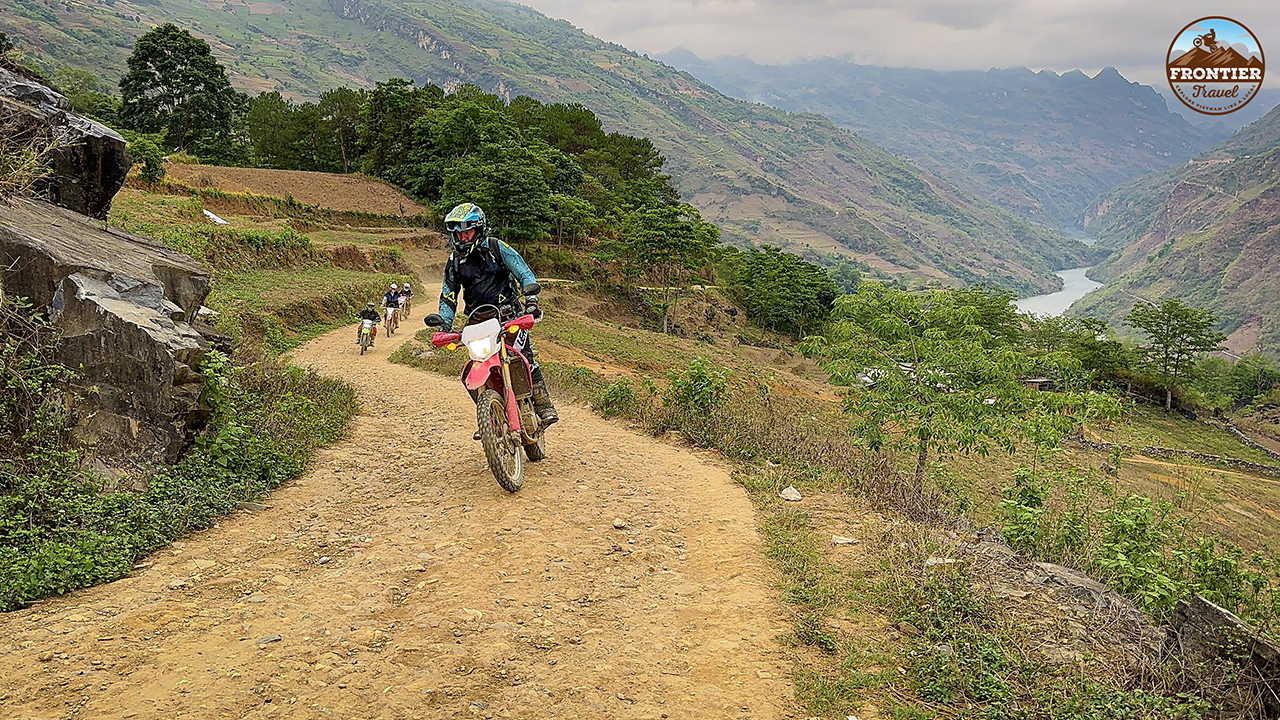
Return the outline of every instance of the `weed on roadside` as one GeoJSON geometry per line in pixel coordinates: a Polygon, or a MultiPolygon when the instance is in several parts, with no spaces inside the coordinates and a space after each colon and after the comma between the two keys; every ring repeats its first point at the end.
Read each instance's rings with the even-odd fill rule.
{"type": "MultiPolygon", "coordinates": [[[[341,437],[357,407],[353,388],[339,381],[264,358],[237,367],[215,351],[202,368],[205,378],[204,400],[213,410],[213,419],[190,453],[173,467],[159,468],[114,485],[81,467],[81,450],[69,440],[70,418],[63,413],[39,411],[21,435],[17,452],[0,460],[0,610],[13,609],[43,597],[123,577],[141,557],[191,529],[208,527],[217,517],[233,510],[238,502],[256,500],[286,480],[301,473],[314,449],[341,437]]],[[[15,341],[6,336],[0,374],[6,387],[22,381],[42,397],[59,397],[66,377],[38,372],[41,362],[27,350],[10,353],[15,341]]],[[[7,414],[22,396],[5,392],[0,402],[7,414]]]]}

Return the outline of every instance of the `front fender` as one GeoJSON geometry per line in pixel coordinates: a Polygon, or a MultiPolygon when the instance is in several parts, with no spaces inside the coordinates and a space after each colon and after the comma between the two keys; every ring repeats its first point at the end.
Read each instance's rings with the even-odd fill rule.
{"type": "Polygon", "coordinates": [[[483,387],[487,384],[490,374],[495,368],[499,368],[501,363],[500,355],[496,353],[483,363],[472,363],[463,378],[464,385],[468,390],[476,391],[483,387]]]}

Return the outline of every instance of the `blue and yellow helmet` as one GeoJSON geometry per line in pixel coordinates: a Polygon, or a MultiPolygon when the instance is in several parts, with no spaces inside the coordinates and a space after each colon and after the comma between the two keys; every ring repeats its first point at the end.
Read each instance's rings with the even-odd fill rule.
{"type": "Polygon", "coordinates": [[[462,203],[453,208],[445,217],[445,226],[453,246],[460,255],[467,255],[487,237],[488,227],[484,212],[476,205],[472,203],[462,203]],[[457,233],[471,229],[477,230],[469,242],[462,242],[458,240],[457,233]]]}

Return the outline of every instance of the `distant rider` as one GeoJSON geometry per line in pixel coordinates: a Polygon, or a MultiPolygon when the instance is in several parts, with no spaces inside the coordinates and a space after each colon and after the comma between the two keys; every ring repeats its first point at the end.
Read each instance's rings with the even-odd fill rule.
{"type": "Polygon", "coordinates": [[[405,299],[405,307],[411,306],[411,300],[414,295],[414,293],[409,282],[405,282],[400,292],[401,298],[405,299]]]}
{"type": "Polygon", "coordinates": [[[374,321],[374,326],[371,330],[371,336],[370,347],[373,347],[373,341],[376,337],[377,325],[382,319],[376,307],[375,301],[368,301],[364,310],[358,313],[358,317],[361,321],[357,327],[356,345],[360,343],[360,336],[363,325],[362,321],[366,319],[374,321]]]}
{"type": "MultiPolygon", "coordinates": [[[[444,220],[453,251],[446,262],[439,309],[445,331],[451,328],[458,304],[460,294],[464,294],[468,308],[490,305],[509,310],[512,316],[520,313],[521,287],[537,282],[536,278],[519,252],[490,234],[483,210],[471,203],[464,203],[453,208],[444,220]]],[[[531,366],[532,390],[535,411],[545,426],[558,422],[558,414],[552,402],[540,367],[532,354],[533,347],[528,331],[520,330],[510,344],[528,360],[531,366]]],[[[527,298],[525,310],[541,320],[542,314],[536,298],[527,298]]]]}
{"type": "Polygon", "coordinates": [[[383,300],[383,307],[399,308],[399,299],[401,294],[396,283],[391,283],[389,289],[385,294],[383,300]]]}
{"type": "MultiPolygon", "coordinates": [[[[388,292],[384,295],[383,302],[383,307],[392,309],[395,321],[398,325],[399,318],[400,298],[401,294],[396,283],[390,284],[388,292]]],[[[392,328],[388,326],[388,332],[390,335],[392,328]]]]}

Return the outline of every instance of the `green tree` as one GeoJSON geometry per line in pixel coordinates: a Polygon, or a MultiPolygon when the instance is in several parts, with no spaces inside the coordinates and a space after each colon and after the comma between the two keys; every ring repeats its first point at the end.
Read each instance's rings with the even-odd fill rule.
{"type": "Polygon", "coordinates": [[[956,452],[986,455],[993,446],[1012,452],[1020,441],[1030,441],[1041,447],[1053,447],[1078,424],[1097,413],[1116,415],[1119,406],[1109,396],[1075,391],[1068,380],[1076,374],[1074,360],[1062,353],[1033,357],[1021,349],[1017,331],[1020,321],[1009,294],[981,287],[914,294],[869,282],[861,284],[857,293],[837,298],[827,334],[810,338],[801,345],[838,383],[850,386],[845,402],[858,435],[872,450],[887,446],[915,452],[915,481],[922,484],[930,455],[956,452]],[[1019,378],[1046,374],[1059,377],[1066,385],[1061,392],[1039,392],[1025,387],[1019,378]]]}
{"type": "Polygon", "coordinates": [[[228,80],[224,68],[214,57],[207,42],[196,38],[170,22],[150,31],[139,38],[127,62],[128,70],[120,82],[121,97],[120,122],[124,128],[147,133],[164,132],[166,145],[183,150],[203,141],[212,144],[230,134],[233,119],[239,100],[228,80]]]}
{"type": "Polygon", "coordinates": [[[438,206],[442,213],[462,202],[472,202],[483,208],[497,235],[509,241],[539,240],[547,237],[550,208],[550,190],[532,152],[520,144],[510,142],[499,145],[484,145],[480,152],[467,157],[447,170],[438,206]]]}
{"type": "Polygon", "coordinates": [[[862,281],[862,271],[855,265],[846,261],[840,261],[830,270],[831,278],[842,293],[847,294],[856,292],[862,281]]]}
{"type": "Polygon", "coordinates": [[[112,87],[93,73],[87,70],[71,68],[62,68],[55,75],[55,81],[60,92],[67,97],[74,111],[111,126],[118,124],[118,115],[121,101],[110,93],[112,87]]]}
{"type": "Polygon", "coordinates": [[[1080,364],[1082,369],[1099,378],[1110,377],[1130,365],[1129,351],[1114,337],[1113,331],[1105,322],[1092,318],[1074,318],[1062,316],[1036,317],[1028,315],[1026,319],[1025,343],[1028,349],[1034,353],[1069,352],[1080,364]]]}
{"type": "Polygon", "coordinates": [[[1158,375],[1166,391],[1165,411],[1171,410],[1173,388],[1201,355],[1215,349],[1225,339],[1225,335],[1211,330],[1217,319],[1212,312],[1187,306],[1177,299],[1170,298],[1158,305],[1143,303],[1136,306],[1125,321],[1147,334],[1149,342],[1142,347],[1148,367],[1158,375]]]}
{"type": "Polygon", "coordinates": [[[296,169],[298,160],[297,143],[297,126],[294,106],[277,91],[262,93],[250,100],[244,118],[252,149],[251,162],[258,167],[296,169]]]}
{"type": "Polygon", "coordinates": [[[0,55],[6,54],[15,49],[15,45],[11,42],[5,33],[0,32],[0,55]]]}
{"type": "MultiPolygon", "coordinates": [[[[523,138],[514,122],[503,110],[472,96],[461,98],[450,96],[442,106],[425,113],[413,124],[412,174],[406,185],[414,195],[430,201],[441,197],[446,178],[463,161],[486,150],[492,154],[499,146],[524,147],[523,138]]],[[[520,161],[531,165],[537,162],[536,156],[529,152],[520,152],[520,161]]],[[[509,151],[497,150],[496,154],[513,161],[509,151]]],[[[488,211],[488,207],[474,200],[488,211]]]]}
{"type": "Polygon", "coordinates": [[[659,284],[664,294],[663,319],[663,332],[669,332],[671,316],[678,298],[679,287],[690,273],[704,267],[711,259],[713,251],[719,242],[719,228],[703,220],[697,210],[691,204],[643,207],[628,214],[623,220],[619,238],[601,242],[595,254],[600,259],[619,263],[625,272],[635,277],[646,277],[659,284]]]}
{"type": "Polygon", "coordinates": [[[364,92],[341,87],[322,93],[319,103],[320,115],[328,133],[328,151],[325,156],[330,159],[326,168],[349,173],[353,164],[359,159],[358,139],[361,108],[364,102],[364,92]]]}
{"type": "Polygon", "coordinates": [[[549,198],[550,217],[557,243],[562,243],[567,239],[573,243],[587,239],[599,226],[599,221],[595,216],[593,206],[584,199],[570,195],[553,193],[549,198]]]}
{"type": "Polygon", "coordinates": [[[433,84],[416,89],[410,79],[394,78],[384,82],[380,82],[369,92],[360,112],[359,129],[359,143],[365,150],[362,161],[364,172],[387,180],[402,187],[409,188],[410,184],[420,173],[413,165],[417,152],[414,124],[428,109],[440,105],[444,92],[433,84]]]}
{"type": "Polygon", "coordinates": [[[759,249],[750,249],[740,254],[734,268],[728,289],[737,302],[758,325],[769,329],[783,331],[803,339],[807,329],[812,330],[827,317],[839,290],[826,270],[775,247],[766,245],[759,249]]]}

